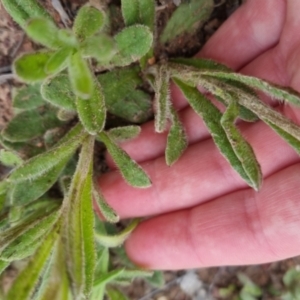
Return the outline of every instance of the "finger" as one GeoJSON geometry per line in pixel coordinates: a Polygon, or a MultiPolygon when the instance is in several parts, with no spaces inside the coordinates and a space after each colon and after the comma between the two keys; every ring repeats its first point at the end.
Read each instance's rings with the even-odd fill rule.
{"type": "MultiPolygon", "coordinates": [[[[229,164],[221,155],[211,139],[198,143],[190,147],[183,155],[171,168],[167,167],[163,158],[159,158],[153,161],[143,163],[142,166],[149,175],[153,183],[152,187],[145,189],[138,189],[128,186],[117,171],[104,174],[99,180],[100,185],[104,195],[108,202],[118,213],[122,218],[144,216],[164,213],[193,206],[210,200],[232,191],[246,187],[245,183],[229,164]]],[[[267,126],[261,122],[249,125],[243,124],[241,129],[248,142],[252,145],[257,158],[261,165],[264,176],[268,176],[273,173],[300,160],[292,148],[267,126]]]]}
{"type": "Polygon", "coordinates": [[[299,235],[300,227],[299,187],[300,173],[300,164],[298,163],[271,176],[265,182],[264,189],[258,193],[250,189],[238,191],[191,209],[172,213],[147,220],[141,223],[126,242],[127,253],[134,262],[144,267],[154,269],[176,269],[195,268],[212,266],[258,264],[279,260],[299,255],[300,243],[299,235]]]}

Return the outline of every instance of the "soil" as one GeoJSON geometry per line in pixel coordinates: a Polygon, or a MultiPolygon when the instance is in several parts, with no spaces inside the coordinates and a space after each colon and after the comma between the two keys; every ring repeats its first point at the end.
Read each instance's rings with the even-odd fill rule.
{"type": "MultiPolygon", "coordinates": [[[[205,268],[192,271],[164,272],[166,283],[163,287],[156,289],[152,287],[143,280],[135,280],[130,287],[123,289],[131,300],[187,300],[234,299],[243,286],[236,275],[240,273],[245,274],[262,289],[262,296],[254,299],[275,300],[283,298],[275,295],[275,290],[281,295],[285,289],[282,279],[287,270],[300,265],[300,257],[279,262],[262,265],[231,267],[225,267],[205,268]],[[196,291],[192,291],[186,288],[184,281],[190,274],[194,274],[198,287],[196,291]],[[220,296],[220,288],[225,288],[231,285],[234,287],[234,292],[226,298],[220,296]]],[[[0,4],[0,129],[4,127],[13,114],[11,103],[11,92],[13,87],[20,84],[13,77],[11,73],[11,66],[13,59],[21,53],[35,49],[37,46],[27,39],[22,31],[11,19],[0,4]]],[[[192,34],[180,36],[171,43],[159,48],[156,53],[158,59],[162,59],[177,56],[191,56],[198,52],[205,42],[230,15],[235,10],[240,6],[243,1],[233,0],[215,0],[215,8],[209,20],[192,34]]],[[[175,1],[160,0],[156,3],[164,8],[159,11],[158,20],[158,31],[161,31],[176,8],[175,1]]],[[[60,0],[64,10],[69,17],[69,27],[79,7],[84,4],[87,0],[60,0]]],[[[53,7],[50,0],[41,0],[54,17],[58,24],[63,25],[62,17],[53,7]]],[[[9,285],[15,274],[11,267],[1,280],[5,285],[9,285]]],[[[102,172],[106,170],[102,153],[97,159],[99,163],[98,171],[102,172]]],[[[119,4],[119,0],[114,0],[113,4],[119,4]]]]}

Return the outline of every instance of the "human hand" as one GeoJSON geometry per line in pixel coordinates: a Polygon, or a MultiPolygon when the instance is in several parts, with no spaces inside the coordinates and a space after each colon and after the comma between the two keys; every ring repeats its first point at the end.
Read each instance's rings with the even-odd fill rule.
{"type": "MultiPolygon", "coordinates": [[[[155,134],[153,122],[146,123],[139,138],[121,145],[133,159],[139,162],[149,175],[153,184],[149,189],[138,189],[128,186],[117,171],[113,171],[100,177],[100,185],[106,199],[122,218],[144,216],[151,216],[138,226],[126,243],[126,247],[129,257],[139,265],[154,269],[176,269],[226,265],[256,264],[283,259],[300,254],[300,163],[300,159],[293,149],[266,125],[262,121],[252,124],[240,122],[239,126],[243,134],[252,146],[261,165],[264,181],[261,191],[256,192],[248,187],[220,154],[201,120],[191,109],[177,88],[173,87],[172,98],[186,129],[190,145],[181,158],[171,167],[165,166],[164,149],[166,142],[166,134],[155,134]]],[[[207,43],[199,54],[201,57],[210,58],[225,64],[237,71],[268,80],[281,85],[288,86],[300,91],[300,19],[298,15],[300,8],[300,2],[292,0],[250,0],[233,14],[230,18],[207,43]]],[[[299,124],[299,109],[286,105],[278,105],[277,109],[299,124]]]]}

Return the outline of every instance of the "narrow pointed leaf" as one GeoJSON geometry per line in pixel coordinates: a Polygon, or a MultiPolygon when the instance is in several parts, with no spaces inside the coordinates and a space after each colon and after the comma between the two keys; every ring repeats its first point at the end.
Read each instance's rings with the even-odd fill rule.
{"type": "Polygon", "coordinates": [[[158,73],[155,84],[155,104],[156,108],[155,121],[155,128],[156,132],[163,132],[166,128],[168,119],[170,112],[170,107],[171,103],[170,99],[169,78],[169,74],[166,65],[162,65],[158,70],[158,73]]]}
{"type": "Polygon", "coordinates": [[[171,128],[168,134],[167,141],[166,152],[165,150],[166,161],[167,165],[171,166],[173,164],[177,161],[187,147],[188,145],[187,135],[186,134],[182,124],[177,113],[173,107],[171,109],[171,121],[172,123],[171,128]]]}
{"type": "Polygon", "coordinates": [[[2,135],[5,139],[11,142],[22,142],[27,141],[42,135],[47,129],[49,129],[60,126],[63,124],[59,121],[54,110],[50,108],[41,108],[41,110],[29,110],[22,112],[18,114],[8,123],[7,127],[3,130],[2,135]],[[26,126],[23,125],[26,124],[26,126]]]}
{"type": "Polygon", "coordinates": [[[105,286],[105,285],[110,283],[116,278],[121,275],[124,271],[124,269],[117,269],[103,274],[96,279],[94,283],[94,286],[101,285],[105,286]]]}
{"type": "Polygon", "coordinates": [[[69,63],[69,75],[70,81],[74,91],[78,97],[80,97],[83,99],[89,99],[91,96],[93,92],[93,80],[90,68],[89,67],[87,62],[81,57],[80,53],[76,52],[70,56],[69,63]]]}
{"type": "Polygon", "coordinates": [[[96,59],[97,61],[101,63],[102,61],[107,62],[112,58],[116,51],[115,43],[113,39],[110,37],[104,34],[100,34],[89,37],[81,44],[81,53],[82,53],[84,57],[92,57],[96,59]]]}
{"type": "Polygon", "coordinates": [[[19,167],[10,175],[9,180],[13,182],[20,182],[24,181],[28,179],[32,179],[32,180],[41,176],[58,164],[72,155],[83,140],[87,136],[80,125],[77,125],[59,142],[57,146],[56,146],[44,153],[34,157],[26,162],[21,166],[19,167]]]}
{"type": "Polygon", "coordinates": [[[101,31],[100,30],[104,24],[105,17],[103,12],[95,8],[96,7],[86,5],[81,8],[78,13],[76,17],[74,22],[73,29],[75,34],[79,40],[83,40],[93,35],[99,31],[101,31]]]}
{"type": "Polygon", "coordinates": [[[109,153],[118,167],[122,175],[127,182],[129,184],[135,187],[145,188],[151,186],[151,182],[148,176],[138,164],[129,157],[127,153],[118,146],[110,137],[107,133],[101,132],[98,136],[100,139],[106,146],[109,153]]]}
{"type": "Polygon", "coordinates": [[[58,36],[58,29],[54,23],[50,20],[43,18],[34,18],[29,21],[25,29],[26,32],[29,37],[34,41],[50,49],[57,49],[61,47],[62,43],[59,41],[58,36]]]}
{"type": "Polygon", "coordinates": [[[121,142],[133,139],[137,137],[140,133],[141,132],[141,128],[140,126],[132,125],[128,125],[130,126],[117,127],[113,128],[108,131],[108,135],[116,142],[121,142]]]}
{"type": "Polygon", "coordinates": [[[23,205],[28,203],[34,201],[46,193],[54,184],[58,179],[59,176],[62,172],[70,157],[63,160],[58,164],[51,169],[44,173],[43,176],[33,179],[29,179],[22,182],[17,183],[12,189],[9,196],[11,204],[18,205],[23,205]]]}
{"type": "Polygon", "coordinates": [[[46,18],[51,20],[51,18],[47,11],[40,5],[38,1],[34,0],[21,0],[23,1],[15,0],[1,0],[4,7],[7,11],[12,17],[22,28],[25,28],[27,23],[29,19],[36,17],[42,18],[46,18]]]}
{"type": "Polygon", "coordinates": [[[7,295],[7,300],[13,300],[18,299],[27,300],[31,300],[34,293],[36,293],[39,287],[39,283],[42,279],[45,272],[50,263],[53,247],[54,249],[55,242],[58,236],[57,228],[49,233],[46,238],[44,242],[37,251],[35,255],[29,262],[27,266],[21,272],[17,278],[14,282],[7,295]]]}
{"type": "Polygon", "coordinates": [[[95,81],[94,84],[94,89],[90,99],[86,100],[77,97],[76,102],[78,116],[86,131],[92,135],[96,134],[102,130],[105,124],[106,115],[106,111],[103,93],[101,87],[99,83],[95,81]]]}
{"type": "Polygon", "coordinates": [[[2,260],[11,261],[23,259],[33,254],[36,249],[43,243],[45,237],[52,228],[57,221],[60,214],[59,211],[55,211],[48,216],[43,218],[40,222],[36,224],[21,235],[15,237],[6,247],[2,249],[0,256],[2,260]]]}
{"type": "Polygon", "coordinates": [[[71,49],[68,47],[63,47],[55,52],[48,61],[45,67],[45,69],[46,73],[50,74],[54,74],[62,71],[67,67],[68,63],[68,58],[72,53],[72,49],[71,49]]]}
{"type": "Polygon", "coordinates": [[[20,165],[24,162],[23,161],[20,156],[15,153],[11,151],[3,150],[5,149],[0,149],[0,163],[1,163],[6,166],[11,167],[15,167],[20,165]]]}
{"type": "Polygon", "coordinates": [[[15,74],[22,80],[29,83],[34,82],[38,82],[44,80],[49,74],[46,72],[45,67],[48,61],[52,56],[54,52],[47,52],[39,51],[41,52],[30,53],[26,53],[22,55],[14,61],[14,66],[13,64],[15,74]]]}
{"type": "Polygon", "coordinates": [[[115,283],[121,283],[126,281],[130,283],[131,282],[135,279],[138,278],[148,278],[153,276],[153,271],[149,271],[141,269],[125,269],[118,277],[114,279],[115,283]]]}
{"type": "Polygon", "coordinates": [[[65,242],[68,271],[70,277],[73,284],[73,294],[75,299],[80,299],[83,295],[88,299],[93,285],[94,273],[96,262],[94,238],[94,216],[92,204],[92,163],[94,139],[88,136],[84,143],[80,155],[78,164],[68,194],[64,200],[63,208],[64,220],[64,225],[65,242]]]}
{"type": "Polygon", "coordinates": [[[219,78],[231,80],[243,83],[251,87],[262,91],[268,95],[275,99],[287,101],[299,106],[300,104],[300,94],[294,90],[289,88],[281,87],[263,80],[254,77],[243,75],[236,73],[213,72],[205,72],[204,74],[215,78],[219,78]]]}
{"type": "Polygon", "coordinates": [[[222,154],[227,160],[231,165],[250,186],[252,186],[252,183],[245,171],[243,166],[233,150],[231,145],[224,130],[220,124],[222,116],[221,112],[204,96],[195,88],[187,85],[179,80],[174,78],[173,80],[183,93],[186,98],[191,106],[200,117],[202,118],[211,134],[214,141],[216,145],[219,149],[222,154]]]}
{"type": "Polygon", "coordinates": [[[239,159],[245,171],[248,176],[251,183],[250,185],[257,191],[258,191],[262,183],[262,174],[259,163],[258,163],[254,152],[252,148],[239,131],[234,124],[235,120],[239,113],[239,108],[237,103],[232,102],[228,107],[221,119],[221,124],[234,151],[236,155],[239,159]]]}
{"type": "Polygon", "coordinates": [[[110,207],[108,203],[106,202],[104,197],[99,189],[100,188],[95,187],[93,190],[93,197],[97,204],[99,209],[106,221],[113,223],[115,223],[119,222],[120,218],[117,214],[113,209],[114,208],[110,207]]]}
{"type": "Polygon", "coordinates": [[[44,81],[41,87],[41,94],[43,98],[54,106],[62,108],[66,110],[74,111],[76,110],[75,101],[75,94],[73,93],[69,78],[66,74],[59,74],[55,76],[48,79],[44,81]]]}
{"type": "Polygon", "coordinates": [[[112,247],[117,247],[121,245],[122,245],[139,223],[140,221],[139,219],[135,219],[121,232],[119,234],[113,235],[108,235],[100,233],[96,233],[96,239],[99,244],[105,247],[111,248],[112,247]]]}
{"type": "Polygon", "coordinates": [[[29,110],[37,108],[44,105],[45,103],[40,93],[40,84],[35,84],[31,85],[28,85],[21,88],[17,88],[13,89],[13,107],[16,108],[24,110],[29,110]]]}

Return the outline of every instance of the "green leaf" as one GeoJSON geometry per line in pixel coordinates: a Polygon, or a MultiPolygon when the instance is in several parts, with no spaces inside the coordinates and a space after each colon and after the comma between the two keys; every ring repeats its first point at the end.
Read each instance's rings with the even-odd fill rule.
{"type": "Polygon", "coordinates": [[[173,107],[171,109],[171,121],[172,123],[171,128],[168,134],[167,140],[167,144],[165,153],[166,161],[167,165],[170,166],[176,162],[182,154],[187,147],[188,146],[188,142],[186,134],[182,124],[177,113],[173,107]]]}
{"type": "Polygon", "coordinates": [[[147,277],[146,280],[148,282],[153,286],[159,288],[163,287],[165,285],[165,281],[163,272],[159,271],[154,271],[152,277],[147,277]]]}
{"type": "Polygon", "coordinates": [[[45,67],[48,61],[52,56],[54,52],[39,51],[41,52],[29,53],[25,53],[15,60],[13,66],[15,74],[22,80],[27,83],[38,82],[44,80],[49,74],[46,72],[45,67]]]}
{"type": "Polygon", "coordinates": [[[73,93],[69,78],[66,74],[59,74],[44,81],[41,87],[41,94],[44,99],[53,105],[57,107],[62,108],[66,110],[74,111],[76,110],[75,101],[75,94],[73,93]]]}
{"type": "Polygon", "coordinates": [[[76,105],[79,118],[86,131],[92,135],[95,135],[102,130],[105,124],[106,115],[106,111],[103,93],[100,85],[96,80],[94,83],[94,89],[90,99],[86,100],[77,97],[76,101],[76,105]]]}
{"type": "Polygon", "coordinates": [[[107,222],[115,223],[119,222],[120,218],[117,214],[113,209],[114,208],[110,207],[108,203],[106,202],[104,197],[98,187],[97,184],[94,184],[93,195],[95,201],[101,213],[107,222]]]}
{"type": "Polygon", "coordinates": [[[23,161],[20,156],[13,152],[2,149],[0,149],[0,162],[4,165],[10,167],[15,167],[21,164],[22,164],[23,161]]]}
{"type": "Polygon", "coordinates": [[[119,169],[126,182],[132,186],[135,187],[145,188],[151,186],[151,182],[148,176],[138,164],[129,157],[127,153],[118,146],[110,137],[107,133],[101,132],[98,136],[101,141],[105,144],[109,153],[112,157],[114,161],[119,169]]]}
{"type": "Polygon", "coordinates": [[[110,300],[129,300],[129,298],[119,290],[110,288],[109,287],[106,291],[108,296],[110,300]]]}
{"type": "Polygon", "coordinates": [[[70,81],[74,91],[77,96],[82,98],[83,99],[89,99],[91,96],[93,92],[93,79],[92,74],[87,62],[81,56],[79,52],[77,52],[70,56],[69,63],[69,75],[70,81]]]}
{"type": "Polygon", "coordinates": [[[129,269],[131,270],[126,269],[117,277],[116,277],[112,283],[121,284],[123,283],[130,284],[134,279],[139,278],[149,278],[153,276],[153,273],[154,272],[141,269],[129,269]]]}
{"type": "Polygon", "coordinates": [[[78,164],[67,196],[64,200],[63,207],[63,211],[65,242],[68,272],[72,282],[74,298],[79,299],[77,298],[83,295],[88,299],[93,285],[96,255],[95,251],[94,234],[94,216],[92,202],[92,180],[93,154],[94,138],[90,136],[84,142],[81,151],[78,164]]]}
{"type": "Polygon", "coordinates": [[[29,37],[34,41],[50,49],[56,49],[60,48],[62,44],[58,39],[58,29],[54,23],[51,20],[43,18],[34,18],[29,21],[25,29],[26,32],[29,37]]]}
{"type": "Polygon", "coordinates": [[[225,132],[220,123],[222,116],[221,112],[204,96],[195,88],[187,85],[179,80],[174,78],[174,82],[181,90],[191,106],[200,117],[202,118],[211,134],[214,141],[216,145],[219,149],[221,153],[231,165],[250,186],[252,186],[252,182],[247,174],[244,169],[244,168],[239,159],[236,155],[229,141],[225,132]]]}
{"type": "Polygon", "coordinates": [[[11,142],[21,142],[30,140],[39,136],[43,134],[47,130],[61,125],[62,123],[57,119],[55,111],[53,109],[45,108],[41,108],[41,110],[30,110],[22,112],[14,117],[8,124],[2,133],[3,138],[11,142]],[[26,126],[23,125],[26,124],[26,126]]]}
{"type": "Polygon", "coordinates": [[[122,3],[122,13],[126,26],[130,26],[136,24],[140,24],[148,26],[151,30],[152,31],[154,30],[155,20],[155,2],[152,0],[122,0],[121,5],[122,3]]]}
{"type": "Polygon", "coordinates": [[[130,235],[132,231],[136,228],[140,221],[140,219],[135,219],[131,221],[131,222],[124,230],[119,233],[115,235],[108,235],[98,232],[96,234],[96,241],[101,245],[108,248],[117,247],[123,244],[125,241],[130,235]]]}
{"type": "Polygon", "coordinates": [[[161,43],[165,43],[172,40],[178,36],[185,33],[194,33],[199,26],[207,21],[213,10],[214,6],[214,2],[211,0],[191,0],[187,3],[182,3],[176,10],[168,22],[160,38],[161,43]]]}
{"type": "Polygon", "coordinates": [[[58,73],[64,70],[68,65],[68,58],[72,53],[72,49],[68,47],[63,47],[55,52],[48,61],[45,67],[45,71],[49,74],[53,74],[58,73]]]}
{"type": "Polygon", "coordinates": [[[170,107],[171,103],[170,98],[169,77],[169,73],[166,65],[161,65],[158,69],[155,84],[155,105],[156,109],[155,120],[155,131],[160,133],[164,131],[165,131],[166,127],[167,127],[167,123],[170,112],[170,107]]]}
{"type": "Polygon", "coordinates": [[[21,166],[15,169],[9,177],[9,181],[14,182],[20,182],[25,181],[29,179],[33,180],[41,176],[67,158],[72,156],[75,151],[79,146],[82,142],[86,136],[86,134],[80,125],[77,125],[62,139],[60,141],[56,146],[44,153],[34,157],[27,161],[21,166]]]}
{"type": "Polygon", "coordinates": [[[45,103],[40,93],[40,84],[32,84],[34,85],[29,85],[19,88],[14,88],[13,91],[13,107],[16,108],[24,110],[29,110],[37,108],[45,104],[45,103]]]}
{"type": "Polygon", "coordinates": [[[10,264],[10,262],[2,260],[0,260],[0,276],[10,264]]]}
{"type": "Polygon", "coordinates": [[[42,18],[46,18],[51,20],[51,18],[47,11],[40,5],[38,1],[34,0],[21,0],[23,1],[15,0],[1,0],[4,7],[7,11],[12,17],[22,28],[25,28],[27,23],[29,19],[36,17],[42,18]]]}
{"type": "Polygon", "coordinates": [[[137,137],[140,133],[141,132],[141,128],[140,126],[132,125],[128,125],[130,126],[116,127],[111,129],[107,132],[110,137],[116,142],[121,142],[133,139],[137,137]]]}
{"type": "Polygon", "coordinates": [[[96,279],[95,278],[94,286],[96,286],[100,285],[105,286],[105,285],[110,283],[121,274],[124,272],[124,269],[117,269],[103,274],[101,275],[96,279]]]}
{"type": "Polygon", "coordinates": [[[73,30],[67,29],[59,29],[58,35],[58,39],[62,42],[63,45],[74,49],[79,47],[78,41],[77,40],[75,36],[72,31],[73,30]]]}
{"type": "Polygon", "coordinates": [[[204,72],[203,75],[208,75],[211,77],[224,79],[231,80],[243,83],[248,86],[262,91],[271,97],[275,99],[288,101],[296,105],[300,106],[300,94],[296,91],[292,89],[279,86],[261,79],[236,73],[212,72],[204,72]]]}
{"type": "Polygon", "coordinates": [[[100,30],[104,24],[105,17],[103,12],[95,8],[96,7],[85,5],[87,6],[84,6],[79,10],[74,22],[73,29],[74,32],[76,36],[79,40],[83,40],[93,35],[99,31],[101,31],[100,30]]]}
{"type": "Polygon", "coordinates": [[[81,45],[81,52],[84,57],[91,57],[95,58],[98,62],[108,62],[113,56],[116,53],[115,44],[114,40],[110,37],[104,34],[99,34],[90,37],[85,40],[81,45]]]}
{"type": "Polygon", "coordinates": [[[105,99],[105,103],[108,111],[113,114],[134,123],[142,123],[149,119],[152,114],[152,104],[151,97],[143,91],[138,89],[138,85],[142,85],[142,81],[139,73],[139,69],[131,67],[132,68],[126,68],[114,70],[98,76],[98,79],[102,87],[105,99]]]}
{"type": "Polygon", "coordinates": [[[30,202],[34,201],[45,194],[55,183],[62,172],[70,157],[66,157],[68,158],[62,161],[51,169],[44,173],[43,176],[33,179],[29,179],[19,183],[15,184],[10,193],[9,196],[11,204],[18,205],[23,205],[30,202]]]}
{"type": "Polygon", "coordinates": [[[27,300],[31,300],[34,293],[36,293],[40,286],[40,281],[43,280],[43,276],[51,261],[52,251],[56,240],[58,236],[58,229],[56,228],[49,233],[43,243],[37,251],[35,255],[29,262],[27,266],[21,272],[17,278],[14,282],[7,295],[7,300],[13,300],[18,299],[27,300]]]}
{"type": "Polygon", "coordinates": [[[152,45],[153,40],[153,36],[150,30],[147,26],[141,25],[134,25],[125,28],[114,37],[116,42],[118,53],[111,59],[111,64],[115,66],[124,66],[128,65],[144,56],[150,49],[152,45]]]}
{"type": "MultiPolygon", "coordinates": [[[[1,253],[0,255],[1,259],[7,261],[11,261],[23,259],[33,254],[36,249],[44,242],[44,239],[48,233],[53,227],[57,221],[61,212],[55,211],[50,214],[46,215],[38,222],[34,222],[28,226],[28,230],[21,234],[13,236],[11,234],[7,236],[5,232],[1,233],[5,236],[4,242],[1,243],[1,253]],[[7,246],[2,246],[3,244],[7,246]]],[[[21,225],[25,226],[21,222],[21,225]]]]}
{"type": "Polygon", "coordinates": [[[233,150],[240,161],[245,171],[248,176],[249,180],[248,184],[254,188],[257,192],[259,190],[263,180],[261,169],[254,152],[252,148],[239,131],[234,125],[234,123],[239,113],[239,108],[236,102],[232,102],[228,107],[221,119],[221,124],[224,130],[231,145],[233,150]]]}

